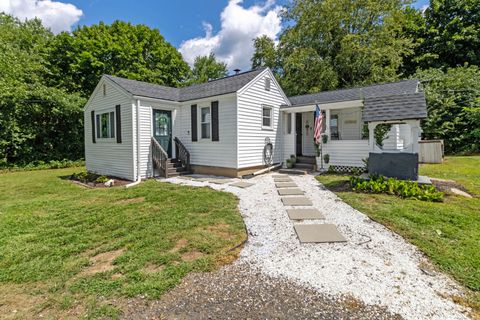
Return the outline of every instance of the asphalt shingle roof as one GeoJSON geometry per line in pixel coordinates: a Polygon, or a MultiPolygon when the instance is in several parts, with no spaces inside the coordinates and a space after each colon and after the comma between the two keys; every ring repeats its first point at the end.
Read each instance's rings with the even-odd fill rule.
{"type": "Polygon", "coordinates": [[[311,94],[288,97],[293,107],[296,106],[320,103],[325,103],[338,102],[352,100],[361,100],[365,99],[392,95],[417,93],[418,80],[405,80],[403,81],[374,85],[363,87],[322,92],[311,94]]]}
{"type": "Polygon", "coordinates": [[[210,81],[206,83],[180,88],[175,88],[133,80],[107,75],[105,76],[133,95],[164,100],[181,102],[186,101],[204,98],[236,92],[251,81],[263,71],[266,69],[257,69],[226,77],[210,81]]]}
{"type": "Polygon", "coordinates": [[[366,98],[364,102],[364,109],[362,118],[364,122],[371,121],[405,120],[408,119],[422,119],[427,117],[427,107],[425,97],[423,92],[418,93],[394,95],[374,98],[366,98]]]}

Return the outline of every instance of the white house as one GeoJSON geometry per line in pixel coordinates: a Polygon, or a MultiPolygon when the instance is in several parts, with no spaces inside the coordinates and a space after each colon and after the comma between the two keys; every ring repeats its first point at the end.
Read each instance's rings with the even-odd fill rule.
{"type": "Polygon", "coordinates": [[[334,91],[288,98],[276,81],[271,71],[267,68],[254,70],[184,88],[173,88],[105,75],[100,81],[85,107],[85,157],[87,170],[101,174],[136,180],[159,176],[173,176],[187,171],[228,176],[241,176],[266,167],[265,147],[269,142],[273,148],[273,163],[283,163],[293,154],[307,158],[316,156],[313,140],[314,109],[318,103],[324,114],[325,120],[324,135],[328,136],[327,143],[323,145],[323,154],[330,154],[330,164],[339,168],[364,167],[362,160],[372,153],[392,153],[417,154],[420,129],[419,120],[426,117],[426,107],[423,93],[418,92],[418,81],[412,80],[360,88],[334,91]],[[392,129],[382,149],[374,143],[373,130],[377,123],[393,123],[392,129]],[[365,134],[364,123],[368,123],[369,134],[365,134]]]}

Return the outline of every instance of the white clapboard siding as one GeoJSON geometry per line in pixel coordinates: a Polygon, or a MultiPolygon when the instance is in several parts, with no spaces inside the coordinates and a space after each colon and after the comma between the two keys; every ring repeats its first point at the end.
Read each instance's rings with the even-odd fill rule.
{"type": "Polygon", "coordinates": [[[231,168],[236,168],[236,136],[237,132],[236,125],[236,99],[234,94],[214,97],[208,99],[188,101],[180,106],[178,111],[177,118],[174,129],[178,137],[189,151],[191,156],[191,164],[196,165],[231,168]],[[191,137],[191,105],[196,104],[198,109],[197,114],[197,120],[201,117],[200,107],[204,107],[211,106],[212,101],[219,101],[219,141],[201,140],[201,127],[199,121],[197,126],[198,132],[198,142],[192,142],[191,137]]]}
{"type": "Polygon", "coordinates": [[[85,150],[85,158],[87,170],[101,174],[114,176],[131,180],[135,180],[134,165],[132,126],[132,100],[129,95],[110,81],[103,78],[99,83],[97,87],[85,108],[84,114],[85,150]],[[96,143],[92,143],[92,135],[91,112],[93,109],[96,115],[104,112],[115,111],[115,105],[121,105],[121,123],[122,143],[117,143],[115,138],[110,140],[96,138],[96,143]],[[104,82],[106,86],[106,96],[103,95],[103,86],[104,82]]]}
{"type": "MultiPolygon", "coordinates": [[[[329,154],[330,158],[329,165],[342,166],[364,167],[365,165],[362,159],[368,158],[369,153],[369,149],[368,140],[339,140],[337,141],[330,141],[323,145],[323,155],[329,154]]],[[[317,164],[319,161],[317,159],[317,164]]]]}
{"type": "Polygon", "coordinates": [[[244,168],[264,165],[263,152],[265,144],[265,139],[268,137],[274,148],[274,163],[282,162],[283,145],[282,144],[283,138],[282,125],[280,121],[280,106],[288,103],[281,90],[277,84],[269,70],[265,70],[250,83],[244,90],[240,90],[238,97],[238,163],[237,168],[244,168]],[[263,105],[273,107],[273,130],[262,129],[262,109],[263,105]],[[270,91],[265,90],[265,80],[267,76],[271,80],[270,91]]]}

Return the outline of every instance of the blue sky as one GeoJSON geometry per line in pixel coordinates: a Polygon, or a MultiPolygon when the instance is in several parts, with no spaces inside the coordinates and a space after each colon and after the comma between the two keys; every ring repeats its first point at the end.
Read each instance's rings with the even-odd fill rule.
{"type": "MultiPolygon", "coordinates": [[[[187,62],[192,63],[195,56],[214,52],[219,59],[227,63],[229,70],[237,68],[244,70],[249,68],[251,56],[253,52],[252,39],[263,34],[276,39],[281,30],[281,20],[279,16],[280,7],[288,2],[288,0],[139,0],[132,1],[119,0],[0,0],[0,10],[22,18],[40,17],[44,24],[49,27],[55,32],[70,30],[78,25],[90,25],[102,21],[109,23],[115,20],[122,20],[137,24],[145,24],[151,27],[159,29],[163,36],[181,52],[187,62]]],[[[416,8],[422,8],[428,4],[428,0],[420,0],[415,3],[416,8]]]]}

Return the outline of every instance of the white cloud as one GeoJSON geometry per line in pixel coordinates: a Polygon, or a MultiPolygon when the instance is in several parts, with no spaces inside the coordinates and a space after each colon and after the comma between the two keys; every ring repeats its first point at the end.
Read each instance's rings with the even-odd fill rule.
{"type": "Polygon", "coordinates": [[[83,14],[82,10],[78,9],[75,5],[58,1],[44,0],[0,0],[0,12],[4,12],[21,19],[32,19],[36,17],[42,20],[44,26],[48,27],[55,33],[71,30],[72,25],[79,21],[80,18],[83,14]]]}
{"type": "Polygon", "coordinates": [[[253,41],[257,36],[265,35],[275,40],[281,30],[281,19],[279,14],[281,7],[275,5],[275,0],[268,0],[262,5],[255,5],[248,8],[242,7],[242,0],[230,0],[228,4],[221,14],[221,28],[219,32],[214,34],[212,25],[205,22],[203,24],[205,36],[191,39],[183,42],[179,49],[185,59],[189,64],[193,64],[195,57],[201,55],[207,55],[213,52],[220,61],[226,62],[229,69],[239,68],[245,71],[251,68],[251,64],[250,60],[254,52],[253,41]]]}

